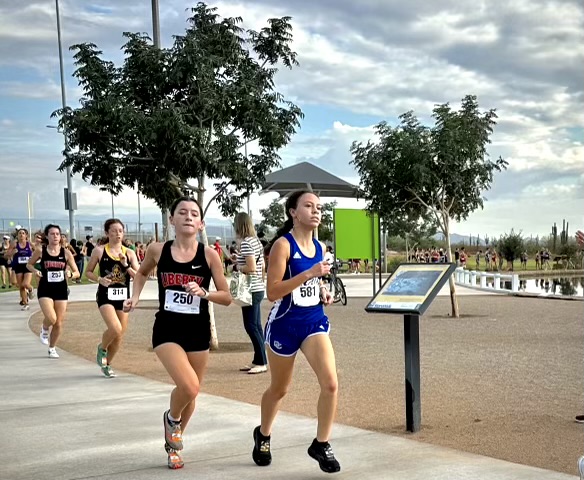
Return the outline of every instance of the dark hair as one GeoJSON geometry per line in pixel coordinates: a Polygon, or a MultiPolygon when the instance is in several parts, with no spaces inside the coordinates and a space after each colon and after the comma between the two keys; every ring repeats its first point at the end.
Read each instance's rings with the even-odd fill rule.
{"type": "Polygon", "coordinates": [[[107,220],[106,220],[104,224],[104,230],[107,235],[108,232],[110,227],[115,224],[120,224],[124,230],[125,228],[125,227],[122,221],[116,218],[111,218],[107,220]]]}
{"type": "Polygon", "coordinates": [[[48,245],[48,239],[49,233],[51,229],[58,229],[58,230],[61,235],[61,229],[59,225],[53,224],[49,224],[45,226],[44,231],[42,235],[42,242],[44,245],[48,245]]]}
{"type": "Polygon", "coordinates": [[[277,240],[284,235],[292,230],[294,224],[292,216],[290,213],[290,209],[296,209],[298,205],[298,202],[301,197],[306,194],[312,194],[317,195],[311,190],[298,190],[291,193],[288,197],[285,204],[285,213],[287,218],[285,222],[281,228],[277,230],[276,234],[269,243],[263,251],[268,255],[272,247],[277,240]]]}
{"type": "Polygon", "coordinates": [[[200,215],[202,220],[203,216],[203,210],[201,206],[197,200],[189,196],[183,196],[176,199],[171,206],[169,212],[170,210],[170,215],[173,216],[175,212],[176,209],[181,202],[192,202],[196,204],[199,210],[200,215]]]}

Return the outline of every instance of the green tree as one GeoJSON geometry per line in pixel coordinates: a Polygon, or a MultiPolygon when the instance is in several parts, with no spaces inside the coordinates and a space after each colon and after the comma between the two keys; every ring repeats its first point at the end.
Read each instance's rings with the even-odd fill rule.
{"type": "Polygon", "coordinates": [[[327,242],[325,241],[332,242],[333,240],[333,211],[337,204],[337,201],[323,203],[322,207],[322,211],[321,222],[318,228],[318,237],[320,241],[327,242]]]}
{"type": "Polygon", "coordinates": [[[260,215],[262,216],[262,220],[258,226],[259,230],[267,231],[270,229],[277,229],[281,227],[285,220],[285,209],[284,204],[281,203],[280,199],[275,199],[264,209],[260,209],[260,215]]]}
{"type": "MultiPolygon", "coordinates": [[[[486,150],[497,119],[494,109],[481,113],[476,97],[470,95],[463,98],[460,110],[453,110],[448,103],[435,106],[433,110],[434,125],[430,127],[421,124],[411,111],[401,115],[399,124],[394,128],[383,121],[375,127],[379,142],[353,143],[351,149],[354,164],[360,175],[360,196],[368,202],[368,209],[374,212],[383,212],[382,217],[394,211],[409,213],[409,217],[432,217],[447,241],[448,258],[452,258],[450,236],[450,220],[463,221],[472,211],[483,207],[484,199],[481,192],[490,189],[495,172],[506,168],[507,162],[500,158],[491,160],[486,150]]],[[[454,281],[451,277],[450,282],[452,316],[459,317],[454,281]]]]}
{"type": "Polygon", "coordinates": [[[84,91],[80,109],[65,108],[54,113],[66,135],[68,147],[61,171],[68,166],[85,180],[117,195],[123,188],[138,185],[142,194],[151,199],[163,210],[167,209],[175,198],[187,192],[196,194],[206,213],[212,202],[217,202],[223,214],[229,216],[238,211],[242,199],[261,185],[265,174],[279,165],[278,150],[288,143],[299,124],[302,111],[275,90],[274,77],[279,63],[289,68],[297,64],[296,55],[290,48],[292,39],[290,17],[270,19],[267,26],[258,32],[240,28],[241,18],[220,18],[215,9],[199,2],[193,10],[185,34],[176,36],[172,48],[157,49],[145,34],[123,33],[127,40],[123,48],[125,58],[121,67],[102,59],[97,46],[90,43],[72,45],[77,69],[74,74],[84,91]],[[213,182],[217,193],[205,204],[206,179],[213,182]],[[259,153],[245,156],[242,148],[251,141],[258,145],[259,153]]]}
{"type": "Polygon", "coordinates": [[[525,249],[524,241],[521,232],[517,233],[512,229],[509,234],[502,235],[497,243],[497,248],[502,257],[507,261],[507,265],[511,267],[511,270],[514,270],[514,261],[519,258],[525,249]]]}
{"type": "MultiPolygon", "coordinates": [[[[205,214],[212,202],[217,202],[223,214],[230,217],[238,210],[242,199],[261,185],[265,174],[279,165],[278,150],[289,142],[302,116],[301,110],[275,90],[275,76],[279,63],[289,68],[297,64],[296,55],[290,48],[292,40],[290,17],[272,18],[259,32],[240,28],[242,18],[222,18],[203,2],[194,7],[184,35],[175,35],[173,47],[161,49],[155,47],[146,35],[138,33],[123,33],[127,40],[123,48],[125,58],[121,67],[102,59],[102,52],[92,43],[72,45],[77,69],[74,74],[84,92],[80,108],[65,108],[54,113],[66,136],[67,148],[61,170],[69,166],[86,181],[114,194],[126,187],[137,186],[165,212],[176,197],[188,192],[196,194],[205,214]],[[216,193],[205,205],[206,180],[214,182],[216,193]],[[259,146],[259,154],[244,155],[244,146],[252,141],[259,146]]],[[[211,308],[213,347],[218,347],[211,308]]],[[[202,239],[207,244],[206,231],[202,239]]]]}

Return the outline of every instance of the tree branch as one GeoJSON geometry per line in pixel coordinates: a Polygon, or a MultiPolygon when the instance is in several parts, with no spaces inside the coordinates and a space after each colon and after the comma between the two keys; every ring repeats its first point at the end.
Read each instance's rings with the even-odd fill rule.
{"type": "Polygon", "coordinates": [[[231,185],[232,181],[229,181],[220,188],[217,192],[209,201],[204,209],[203,214],[203,218],[205,218],[207,212],[214,200],[221,194],[231,185]]]}

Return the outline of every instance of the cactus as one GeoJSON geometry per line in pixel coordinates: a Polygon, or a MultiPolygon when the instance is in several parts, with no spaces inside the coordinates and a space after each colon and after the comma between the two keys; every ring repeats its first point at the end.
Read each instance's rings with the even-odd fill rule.
{"type": "Polygon", "coordinates": [[[554,251],[555,253],[557,241],[557,227],[555,221],[554,224],[552,228],[552,235],[551,233],[552,239],[552,251],[554,251]]]}
{"type": "Polygon", "coordinates": [[[568,234],[569,222],[567,223],[564,218],[563,223],[563,227],[562,231],[560,235],[560,241],[562,246],[566,245],[568,242],[568,238],[569,238],[568,234]]]}

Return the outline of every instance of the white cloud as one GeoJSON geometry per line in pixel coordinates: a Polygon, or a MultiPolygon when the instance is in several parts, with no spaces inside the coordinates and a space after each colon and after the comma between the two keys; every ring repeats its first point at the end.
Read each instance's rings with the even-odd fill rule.
{"type": "MultiPolygon", "coordinates": [[[[330,0],[285,2],[281,0],[217,1],[220,15],[243,16],[246,28],[262,29],[268,16],[292,15],[294,28],[294,44],[301,66],[291,71],[281,70],[277,78],[277,88],[294,101],[338,111],[335,123],[328,117],[308,134],[301,131],[281,154],[286,166],[306,159],[346,179],[355,175],[348,150],[352,141],[366,141],[374,135],[370,125],[356,127],[355,113],[395,122],[396,116],[410,109],[427,121],[434,104],[449,101],[455,106],[466,93],[478,94],[481,108],[497,108],[499,118],[490,151],[509,160],[509,171],[498,175],[484,212],[473,214],[468,221],[503,226],[506,211],[527,222],[535,232],[548,213],[569,211],[584,180],[582,138],[575,139],[574,129],[584,125],[584,89],[581,66],[584,62],[584,10],[579,2],[552,0],[520,0],[498,4],[494,9],[490,1],[374,1],[330,0]],[[529,204],[530,198],[547,199],[536,216],[529,204]],[[508,206],[524,206],[525,212],[508,206]]],[[[0,3],[0,92],[5,120],[0,121],[0,189],[14,192],[16,209],[22,207],[19,191],[38,190],[41,206],[61,212],[63,174],[55,171],[61,159],[62,138],[44,129],[50,111],[40,111],[28,121],[19,116],[19,101],[60,99],[54,5],[36,0],[0,3]]],[[[103,0],[96,10],[88,0],[61,0],[66,75],[74,71],[68,45],[83,41],[95,42],[109,60],[121,61],[122,31],[151,31],[150,2],[103,0]]],[[[163,45],[171,45],[171,34],[180,34],[185,28],[186,9],[194,4],[182,0],[171,0],[160,5],[163,45]]],[[[78,182],[83,211],[108,215],[109,196],[78,182]]],[[[117,201],[119,211],[134,209],[134,192],[123,193],[117,201]]],[[[70,105],[81,95],[74,79],[68,78],[68,96],[70,105]]],[[[144,211],[156,212],[156,208],[144,201],[144,211]]],[[[12,196],[2,206],[11,209],[12,196]]],[[[267,199],[260,197],[258,209],[267,199]]],[[[258,147],[250,144],[250,153],[258,147]]]]}
{"type": "Polygon", "coordinates": [[[60,86],[50,80],[45,83],[41,84],[22,82],[4,82],[0,83],[0,95],[2,96],[16,98],[41,99],[55,99],[60,98],[61,92],[60,86]]]}

